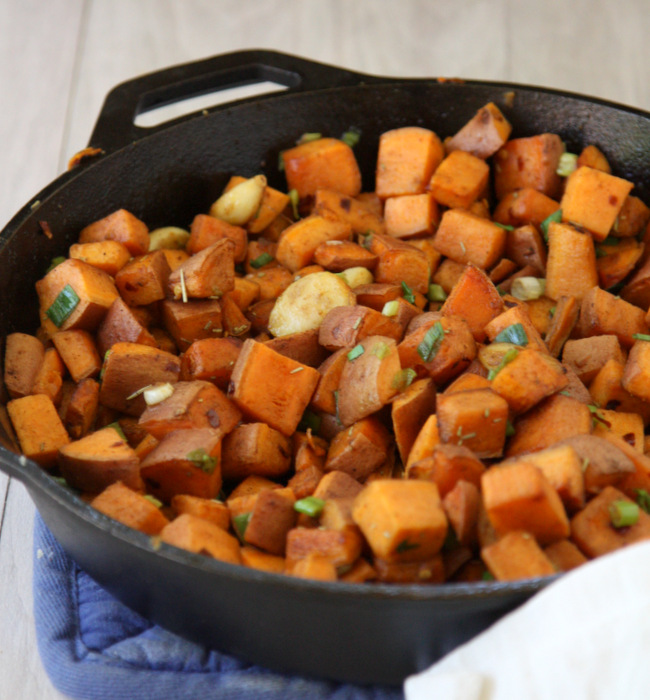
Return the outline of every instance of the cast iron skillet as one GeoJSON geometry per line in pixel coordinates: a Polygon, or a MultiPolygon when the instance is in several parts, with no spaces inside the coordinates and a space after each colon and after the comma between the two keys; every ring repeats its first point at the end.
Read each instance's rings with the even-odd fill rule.
{"type": "MultiPolygon", "coordinates": [[[[20,210],[0,235],[0,338],[13,331],[33,332],[38,324],[34,282],[43,275],[52,258],[65,253],[83,226],[124,206],[152,227],[167,225],[188,226],[194,215],[208,209],[231,174],[251,176],[263,170],[274,187],[286,187],[277,165],[279,153],[306,131],[338,136],[353,126],[362,131],[356,150],[366,189],[372,189],[378,137],[384,130],[405,125],[423,125],[443,136],[454,134],[483,104],[493,100],[505,113],[518,136],[547,132],[559,133],[573,153],[590,142],[604,150],[615,173],[634,181],[638,196],[649,201],[650,114],[581,96],[519,85],[433,79],[392,79],[363,75],[274,52],[246,51],[179,66],[123,83],[108,95],[89,143],[103,152],[60,176],[20,210]],[[289,88],[281,94],[229,103],[149,129],[134,127],[135,116],[156,106],[227,87],[269,80],[289,88]],[[47,221],[54,235],[51,241],[42,233],[40,222],[47,221]]],[[[38,466],[0,446],[0,468],[25,484],[41,515],[63,547],[92,577],[124,603],[157,623],[192,640],[275,669],[351,682],[396,684],[476,634],[543,587],[547,581],[463,584],[437,586],[335,584],[293,579],[226,564],[163,545],[100,514],[51,479],[38,466]]]]}

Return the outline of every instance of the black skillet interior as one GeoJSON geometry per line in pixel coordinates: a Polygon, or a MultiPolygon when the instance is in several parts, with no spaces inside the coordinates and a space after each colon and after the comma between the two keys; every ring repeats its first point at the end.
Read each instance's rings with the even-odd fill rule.
{"type": "MultiPolygon", "coordinates": [[[[392,79],[361,75],[274,52],[252,51],[226,55],[152,74],[117,87],[106,100],[89,144],[104,151],[57,179],[20,210],[0,235],[0,337],[17,330],[33,332],[38,323],[34,282],[43,275],[52,258],[65,252],[83,226],[123,206],[154,228],[165,224],[188,227],[195,214],[207,210],[231,174],[250,176],[263,171],[275,187],[286,187],[277,166],[279,153],[306,131],[338,136],[353,126],[362,133],[355,151],[362,170],[365,189],[372,190],[378,138],[383,131],[400,126],[421,124],[443,137],[455,133],[484,103],[495,101],[513,125],[513,136],[558,132],[572,152],[591,142],[604,150],[616,174],[634,181],[637,195],[650,202],[650,174],[644,166],[650,147],[649,114],[598,100],[525,86],[468,81],[392,79]],[[134,115],[158,105],[230,85],[272,80],[288,87],[286,92],[224,105],[146,131],[133,126],[134,115]],[[51,240],[42,233],[45,220],[54,234],[51,240]]],[[[151,619],[184,636],[267,666],[344,681],[395,684],[471,637],[540,588],[545,582],[439,586],[355,586],[301,581],[234,567],[150,542],[148,538],[98,514],[28,462],[0,447],[0,468],[24,482],[46,523],[73,558],[114,595],[151,619]]]]}

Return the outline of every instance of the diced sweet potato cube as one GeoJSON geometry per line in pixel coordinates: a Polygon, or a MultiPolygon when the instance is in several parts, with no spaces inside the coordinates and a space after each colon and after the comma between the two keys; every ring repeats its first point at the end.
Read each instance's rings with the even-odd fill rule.
{"type": "Polygon", "coordinates": [[[375,556],[384,560],[401,562],[426,560],[438,553],[443,545],[447,532],[447,520],[442,507],[437,486],[429,481],[383,479],[374,481],[366,486],[356,498],[353,508],[353,518],[363,533],[375,556]]]}
{"type": "Polygon", "coordinates": [[[266,345],[275,351],[300,363],[313,367],[319,367],[327,358],[329,354],[326,350],[319,342],[319,329],[315,328],[284,335],[264,341],[266,345]]]}
{"type": "Polygon", "coordinates": [[[432,195],[438,203],[447,207],[466,209],[477,199],[481,196],[487,185],[489,177],[489,167],[484,160],[462,150],[455,150],[448,154],[435,171],[429,184],[432,195]]]}
{"type": "Polygon", "coordinates": [[[443,583],[445,579],[445,569],[442,555],[439,553],[426,560],[422,561],[387,561],[375,556],[374,563],[377,580],[383,583],[397,583],[401,584],[408,583],[430,584],[443,583]]]}
{"type": "Polygon", "coordinates": [[[349,224],[354,233],[361,234],[371,231],[380,233],[384,232],[384,225],[382,219],[382,211],[381,202],[377,200],[379,204],[376,211],[367,201],[356,198],[349,197],[333,190],[319,189],[315,194],[312,213],[321,216],[334,216],[349,224]]]}
{"type": "Polygon", "coordinates": [[[234,244],[229,239],[224,238],[193,255],[184,263],[170,274],[168,280],[168,288],[175,300],[190,298],[218,298],[234,288],[234,244]]]}
{"type": "Polygon", "coordinates": [[[45,351],[41,365],[35,377],[30,394],[45,394],[52,400],[55,405],[58,405],[62,396],[63,379],[66,369],[61,357],[55,347],[48,347],[45,351]]]}
{"type": "Polygon", "coordinates": [[[364,267],[372,270],[376,266],[377,260],[377,256],[359,244],[351,241],[333,240],[322,242],[314,252],[314,262],[330,272],[339,272],[354,267],[364,267]]]}
{"type": "Polygon", "coordinates": [[[111,214],[87,226],[80,232],[79,243],[87,243],[108,240],[116,241],[122,243],[133,256],[145,254],[149,249],[149,230],[145,223],[126,210],[120,209],[111,214]]]}
{"type": "Polygon", "coordinates": [[[539,468],[529,463],[523,457],[518,461],[491,468],[484,473],[482,479],[482,494],[488,516],[498,534],[519,530],[530,532],[540,544],[546,544],[567,537],[569,533],[569,522],[563,505],[558,494],[539,468]]]}
{"type": "Polygon", "coordinates": [[[210,338],[220,337],[224,334],[223,301],[212,299],[199,299],[186,302],[167,299],[161,303],[160,307],[165,328],[180,351],[186,351],[194,341],[210,338]]]}
{"type": "Polygon", "coordinates": [[[251,339],[246,339],[233,370],[229,395],[241,410],[251,419],[267,423],[272,427],[286,435],[291,435],[298,425],[316,387],[320,375],[317,370],[294,361],[264,345],[251,339]],[[265,393],[260,392],[260,386],[265,386],[265,393]]]}
{"type": "Polygon", "coordinates": [[[96,337],[97,348],[102,358],[116,342],[127,342],[138,343],[155,347],[157,344],[155,338],[143,324],[141,320],[134,312],[119,296],[112,304],[102,321],[97,331],[96,337]]]}
{"type": "Polygon", "coordinates": [[[336,470],[345,472],[359,481],[363,481],[374,471],[386,461],[391,447],[391,440],[389,432],[377,417],[369,416],[354,423],[348,428],[338,433],[331,442],[324,467],[326,471],[336,470]]]}
{"type": "Polygon", "coordinates": [[[361,176],[353,150],[344,142],[334,138],[322,138],[304,142],[292,148],[283,151],[282,156],[288,189],[295,189],[301,199],[313,194],[319,189],[332,189],[349,196],[357,196],[361,189],[361,176]]]}
{"type": "Polygon", "coordinates": [[[515,434],[510,438],[506,451],[506,456],[512,456],[527,452],[532,452],[544,449],[563,439],[571,436],[591,433],[592,423],[591,412],[586,404],[570,396],[564,396],[559,392],[545,399],[514,421],[515,434]]]}
{"type": "Polygon", "coordinates": [[[625,363],[610,358],[599,371],[589,386],[589,391],[595,404],[611,410],[619,410],[632,413],[638,413],[643,419],[645,426],[650,422],[650,404],[642,399],[636,397],[622,387],[622,380],[624,372],[625,363]]]}
{"type": "Polygon", "coordinates": [[[82,380],[74,389],[61,414],[62,421],[71,438],[78,439],[86,435],[94,425],[98,412],[100,385],[96,380],[88,378],[82,380]]]}
{"type": "Polygon", "coordinates": [[[177,494],[171,498],[171,507],[177,515],[188,513],[209,521],[225,530],[229,529],[230,521],[230,513],[226,504],[220,501],[214,499],[195,496],[187,494],[177,494]]]}
{"type": "Polygon", "coordinates": [[[149,491],[168,504],[176,494],[186,494],[203,498],[215,498],[221,489],[222,481],[220,458],[221,454],[221,435],[208,428],[180,429],[162,437],[158,445],[141,461],[141,475],[145,482],[149,491]]]}
{"type": "Polygon", "coordinates": [[[430,270],[427,255],[420,249],[406,242],[396,238],[382,237],[378,234],[371,235],[370,250],[376,253],[379,257],[374,273],[375,282],[380,283],[401,285],[404,283],[415,292],[421,294],[427,294],[430,275],[430,270]]]}
{"type": "Polygon", "coordinates": [[[630,349],[635,342],[635,334],[647,334],[648,328],[643,310],[628,302],[594,285],[582,298],[579,321],[576,328],[583,337],[612,334],[616,335],[624,349],[630,349]]]}
{"type": "Polygon", "coordinates": [[[509,308],[491,320],[486,326],[485,330],[487,337],[490,341],[495,342],[497,336],[507,329],[518,324],[522,326],[527,340],[527,347],[546,353],[547,349],[545,344],[541,336],[533,324],[529,314],[527,306],[518,304],[509,308]]]}
{"type": "Polygon", "coordinates": [[[209,381],[213,383],[223,391],[227,390],[234,365],[242,346],[242,341],[236,338],[205,338],[193,342],[183,354],[181,358],[181,378],[186,381],[199,380],[209,381]]]}
{"type": "Polygon", "coordinates": [[[533,349],[521,348],[513,360],[505,365],[496,375],[492,381],[492,389],[506,400],[511,410],[515,413],[524,413],[546,397],[565,388],[568,383],[565,370],[561,363],[551,356],[533,349]]]}
{"type": "Polygon", "coordinates": [[[441,444],[441,440],[438,428],[437,415],[432,413],[426,420],[418,434],[409,453],[406,464],[407,472],[412,465],[425,458],[430,456],[437,445],[441,444]]]}
{"type": "Polygon", "coordinates": [[[207,555],[226,562],[236,564],[241,564],[240,546],[236,538],[219,527],[201,518],[188,514],[184,514],[177,517],[161,531],[160,536],[162,542],[196,553],[207,555]]]}
{"type": "Polygon", "coordinates": [[[335,566],[330,558],[316,552],[311,552],[294,563],[290,571],[290,575],[301,578],[323,581],[333,581],[337,580],[337,571],[335,566]]]}
{"type": "Polygon", "coordinates": [[[594,412],[594,424],[593,435],[597,436],[601,436],[605,433],[612,432],[618,435],[628,443],[640,452],[643,452],[644,444],[644,429],[643,420],[641,416],[635,413],[628,413],[618,410],[600,409],[594,412]]]}
{"type": "Polygon", "coordinates": [[[295,497],[290,487],[263,491],[256,497],[255,502],[243,534],[243,538],[246,543],[275,555],[283,555],[285,551],[288,532],[295,526],[297,514],[293,507],[295,502],[295,497]]]}
{"type": "Polygon", "coordinates": [[[115,276],[115,283],[123,300],[130,306],[139,306],[151,304],[165,298],[168,279],[171,272],[167,259],[161,249],[147,254],[134,258],[121,268],[115,276]]]}
{"type": "Polygon", "coordinates": [[[626,198],[613,226],[612,233],[617,236],[622,238],[629,237],[634,237],[640,234],[647,225],[650,220],[650,208],[639,198],[629,194],[626,198]]]}
{"type": "Polygon", "coordinates": [[[69,372],[73,380],[77,383],[84,379],[96,377],[101,370],[102,362],[92,335],[86,331],[77,329],[56,332],[52,337],[52,341],[69,372]]]}
{"type": "Polygon", "coordinates": [[[281,574],[285,573],[285,564],[284,557],[270,554],[259,550],[254,547],[248,546],[244,546],[240,549],[242,564],[247,567],[269,572],[281,574]]]}
{"type": "Polygon", "coordinates": [[[5,341],[4,356],[4,384],[10,397],[15,399],[29,395],[44,358],[45,350],[43,343],[35,336],[23,333],[16,332],[8,334],[5,341]]]}
{"type": "Polygon", "coordinates": [[[336,568],[349,566],[355,562],[361,554],[362,546],[362,538],[356,529],[350,528],[340,531],[315,528],[294,528],[288,532],[286,542],[286,556],[287,568],[292,569],[298,561],[308,556],[313,552],[329,559],[336,568]]]}
{"type": "Polygon", "coordinates": [[[634,396],[646,401],[650,401],[650,343],[644,340],[638,339],[631,348],[628,356],[621,382],[624,389],[634,396]]]}
{"type": "Polygon", "coordinates": [[[595,497],[577,514],[571,519],[571,539],[587,557],[594,558],[639,541],[650,539],[650,516],[639,508],[637,521],[633,524],[617,528],[613,523],[610,509],[617,501],[630,502],[624,493],[613,487],[607,486],[600,494],[595,497]]]}
{"type": "Polygon", "coordinates": [[[75,243],[70,246],[69,253],[69,257],[80,260],[99,268],[110,275],[114,277],[117,273],[131,258],[131,253],[125,245],[117,241],[108,240],[86,243],[75,243]]]}
{"type": "Polygon", "coordinates": [[[544,553],[556,570],[564,572],[574,569],[588,561],[587,559],[573,543],[569,540],[561,540],[551,544],[544,548],[544,553]]]}
{"type": "Polygon", "coordinates": [[[597,259],[597,268],[600,286],[606,290],[622,282],[634,270],[644,251],[645,245],[634,239],[623,239],[617,245],[611,246],[600,245],[599,250],[605,254],[597,259]]]}
{"type": "Polygon", "coordinates": [[[105,406],[133,416],[140,416],[146,405],[142,393],[142,389],[155,383],[176,383],[180,373],[180,359],[173,354],[152,347],[135,343],[121,342],[115,344],[104,360],[103,374],[100,392],[100,403],[105,406]]]}
{"type": "Polygon", "coordinates": [[[437,202],[430,193],[423,193],[388,198],[385,203],[384,216],[384,221],[386,233],[397,238],[409,238],[415,236],[432,235],[439,221],[439,214],[437,202]]]}
{"type": "Polygon", "coordinates": [[[190,230],[190,237],[186,246],[187,252],[192,255],[223,239],[230,239],[235,246],[233,253],[235,262],[243,262],[246,256],[248,239],[246,229],[240,226],[234,225],[210,215],[199,214],[193,219],[190,230]]]}
{"type": "Polygon", "coordinates": [[[408,465],[406,475],[410,478],[423,479],[436,483],[441,497],[444,498],[457,484],[461,480],[471,483],[478,487],[480,484],[481,476],[485,470],[485,466],[471,450],[461,445],[447,444],[440,444],[434,447],[431,455],[408,465]]]}
{"type": "Polygon", "coordinates": [[[459,543],[466,546],[473,546],[477,539],[477,529],[480,495],[478,487],[473,483],[460,479],[455,485],[444,497],[442,502],[445,513],[459,543]]]}
{"type": "Polygon", "coordinates": [[[17,398],[7,402],[7,411],[20,446],[22,454],[29,459],[33,460],[46,469],[53,467],[56,463],[58,450],[69,443],[70,439],[60,419],[52,400],[44,394],[37,394],[17,398]]]}
{"type": "Polygon", "coordinates": [[[444,157],[444,148],[439,138],[433,131],[419,127],[408,126],[385,131],[380,136],[377,159],[375,191],[381,199],[398,196],[423,193],[428,184],[431,176],[444,157]]]}
{"type": "Polygon", "coordinates": [[[159,440],[169,433],[178,430],[188,430],[194,428],[207,428],[222,437],[233,429],[241,419],[241,413],[232,401],[212,383],[199,380],[188,382],[177,382],[173,387],[173,393],[167,398],[146,408],[140,416],[140,426],[159,440]]]}
{"type": "Polygon", "coordinates": [[[289,469],[291,458],[291,442],[285,435],[263,423],[247,423],[236,427],[224,438],[222,465],[223,474],[226,479],[240,480],[252,474],[272,478],[285,474],[289,469]]]}
{"type": "Polygon", "coordinates": [[[546,272],[546,284],[545,295],[556,300],[563,296],[573,296],[580,301],[588,291],[598,284],[596,257],[593,239],[589,234],[579,230],[567,223],[551,222],[548,229],[548,241],[549,249],[546,272]]]}
{"type": "Polygon", "coordinates": [[[90,502],[93,507],[106,515],[132,528],[140,531],[148,535],[157,535],[170,522],[157,506],[141,494],[134,491],[118,481],[110,485],[90,502]]]}
{"type": "Polygon", "coordinates": [[[428,417],[435,412],[436,398],[436,387],[431,378],[424,378],[414,382],[394,398],[391,404],[391,415],[393,431],[402,462],[405,464],[408,456],[417,436],[428,417]]]}
{"type": "Polygon", "coordinates": [[[555,311],[547,329],[544,339],[550,354],[554,357],[559,356],[578,319],[579,310],[579,306],[575,297],[571,296],[560,296],[556,304],[555,311]]]}
{"type": "Polygon", "coordinates": [[[560,157],[565,150],[564,144],[557,134],[544,133],[529,137],[511,139],[494,155],[494,185],[497,199],[502,200],[504,196],[510,192],[528,187],[537,190],[554,199],[560,194],[562,181],[557,172],[560,157]]]}
{"type": "Polygon", "coordinates": [[[511,133],[512,127],[501,111],[493,102],[489,102],[478,110],[471,120],[450,138],[445,141],[445,147],[448,152],[458,149],[466,151],[479,158],[488,158],[503,146],[511,133]]]}
{"type": "Polygon", "coordinates": [[[438,430],[443,443],[466,446],[480,458],[497,457],[502,454],[506,438],[506,429],[508,413],[508,405],[505,399],[491,389],[472,390],[439,395],[437,401],[438,430]]]}
{"type": "Polygon", "coordinates": [[[563,221],[573,223],[583,227],[592,233],[596,240],[604,240],[612,228],[625,200],[632,189],[633,183],[616,176],[588,167],[584,166],[576,169],[567,180],[565,190],[560,203],[563,221]]]}
{"type": "Polygon", "coordinates": [[[401,340],[403,332],[401,326],[391,318],[369,307],[357,305],[358,306],[337,306],[330,310],[322,320],[319,328],[318,343],[332,352],[344,347],[351,348],[367,337],[376,335],[387,336],[397,341],[401,340]]]}
{"type": "Polygon", "coordinates": [[[375,282],[354,288],[357,304],[369,307],[381,312],[387,302],[402,298],[403,290],[400,284],[384,283],[379,283],[375,282]]]}
{"type": "Polygon", "coordinates": [[[103,271],[80,260],[68,259],[55,267],[36,283],[36,290],[38,294],[41,312],[49,323],[50,331],[78,328],[94,332],[113,301],[119,296],[112,277],[103,271]],[[69,287],[73,291],[66,296],[65,310],[61,315],[57,314],[55,302],[61,299],[60,294],[66,294],[69,287]]]}
{"type": "Polygon", "coordinates": [[[556,571],[552,563],[530,533],[519,531],[512,531],[505,535],[496,542],[482,549],[480,555],[497,581],[512,581],[554,575],[556,571]]]}
{"type": "Polygon", "coordinates": [[[606,157],[599,148],[592,144],[589,144],[582,150],[578,157],[577,163],[578,167],[586,166],[600,170],[607,173],[611,173],[611,167],[606,157]]]}
{"type": "Polygon", "coordinates": [[[559,203],[554,199],[531,187],[523,187],[523,188],[509,192],[502,197],[493,212],[493,220],[504,225],[519,227],[530,225],[537,228],[552,214],[559,209],[559,203]]]}
{"type": "Polygon", "coordinates": [[[488,269],[498,262],[503,255],[507,238],[505,229],[489,220],[478,216],[464,209],[448,209],[443,214],[437,231],[434,238],[434,245],[440,253],[458,263],[464,264],[471,263],[482,269],[488,269]]]}
{"type": "Polygon", "coordinates": [[[59,452],[59,465],[62,475],[70,486],[84,492],[99,493],[112,483],[120,480],[125,486],[141,491],[143,484],[140,475],[140,462],[134,451],[113,427],[106,427],[89,434],[76,441],[61,446],[59,452]]]}
{"type": "Polygon", "coordinates": [[[287,481],[287,486],[291,488],[297,500],[313,495],[314,492],[322,478],[324,473],[321,468],[313,464],[299,470],[287,481]]]}

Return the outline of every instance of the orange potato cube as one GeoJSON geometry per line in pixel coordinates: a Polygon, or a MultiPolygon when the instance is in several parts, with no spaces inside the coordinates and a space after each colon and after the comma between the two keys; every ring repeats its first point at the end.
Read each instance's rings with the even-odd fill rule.
{"type": "Polygon", "coordinates": [[[115,482],[106,488],[97,496],[90,503],[94,508],[108,516],[132,528],[140,531],[148,535],[157,535],[170,522],[157,506],[141,494],[137,493],[120,482],[115,482]]]}
{"type": "Polygon", "coordinates": [[[162,542],[196,553],[206,554],[220,560],[234,564],[242,564],[239,544],[236,538],[219,527],[208,521],[189,514],[182,514],[176,518],[160,532],[160,537],[162,542]]]}
{"type": "Polygon", "coordinates": [[[476,114],[453,136],[445,141],[445,147],[447,151],[460,150],[468,152],[476,157],[485,159],[491,156],[505,144],[511,132],[512,127],[500,110],[493,102],[489,102],[478,110],[476,114]]]}
{"type": "Polygon", "coordinates": [[[433,197],[439,204],[451,208],[467,209],[482,195],[487,186],[489,177],[489,167],[485,161],[464,151],[454,150],[443,160],[435,171],[429,184],[430,190],[433,197]]]}
{"type": "Polygon", "coordinates": [[[489,220],[483,218],[463,209],[449,209],[443,214],[436,234],[433,241],[435,248],[443,255],[458,263],[463,264],[471,263],[482,269],[488,269],[498,262],[503,255],[505,249],[507,234],[506,230],[489,220]]]}
{"type": "Polygon", "coordinates": [[[497,541],[481,550],[481,557],[497,581],[509,581],[553,575],[557,572],[550,560],[529,532],[511,531],[497,541]]]}
{"type": "Polygon", "coordinates": [[[126,210],[120,209],[111,214],[87,226],[80,232],[79,243],[86,243],[109,240],[120,242],[126,247],[132,256],[143,255],[149,251],[149,230],[145,223],[126,210]]]}
{"type": "Polygon", "coordinates": [[[397,238],[408,238],[413,236],[432,235],[439,222],[439,213],[437,204],[429,192],[420,194],[406,195],[388,198],[385,203],[384,216],[384,221],[386,233],[397,238]]]}

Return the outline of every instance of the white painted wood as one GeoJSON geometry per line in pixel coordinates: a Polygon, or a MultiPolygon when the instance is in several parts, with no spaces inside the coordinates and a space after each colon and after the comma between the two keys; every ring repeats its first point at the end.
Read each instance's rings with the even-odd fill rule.
{"type": "MultiPolygon", "coordinates": [[[[650,17],[645,0],[544,0],[354,0],[300,0],[247,0],[5,0],[0,3],[0,156],[0,226],[43,186],[63,170],[69,157],[86,144],[106,92],[117,83],[146,72],[224,52],[250,48],[275,49],[369,73],[397,76],[439,76],[502,80],[544,85],[607,98],[650,109],[650,17]]],[[[0,698],[50,699],[63,697],[53,689],[42,669],[35,645],[31,599],[31,538],[33,507],[22,486],[0,475],[0,698]]]]}

